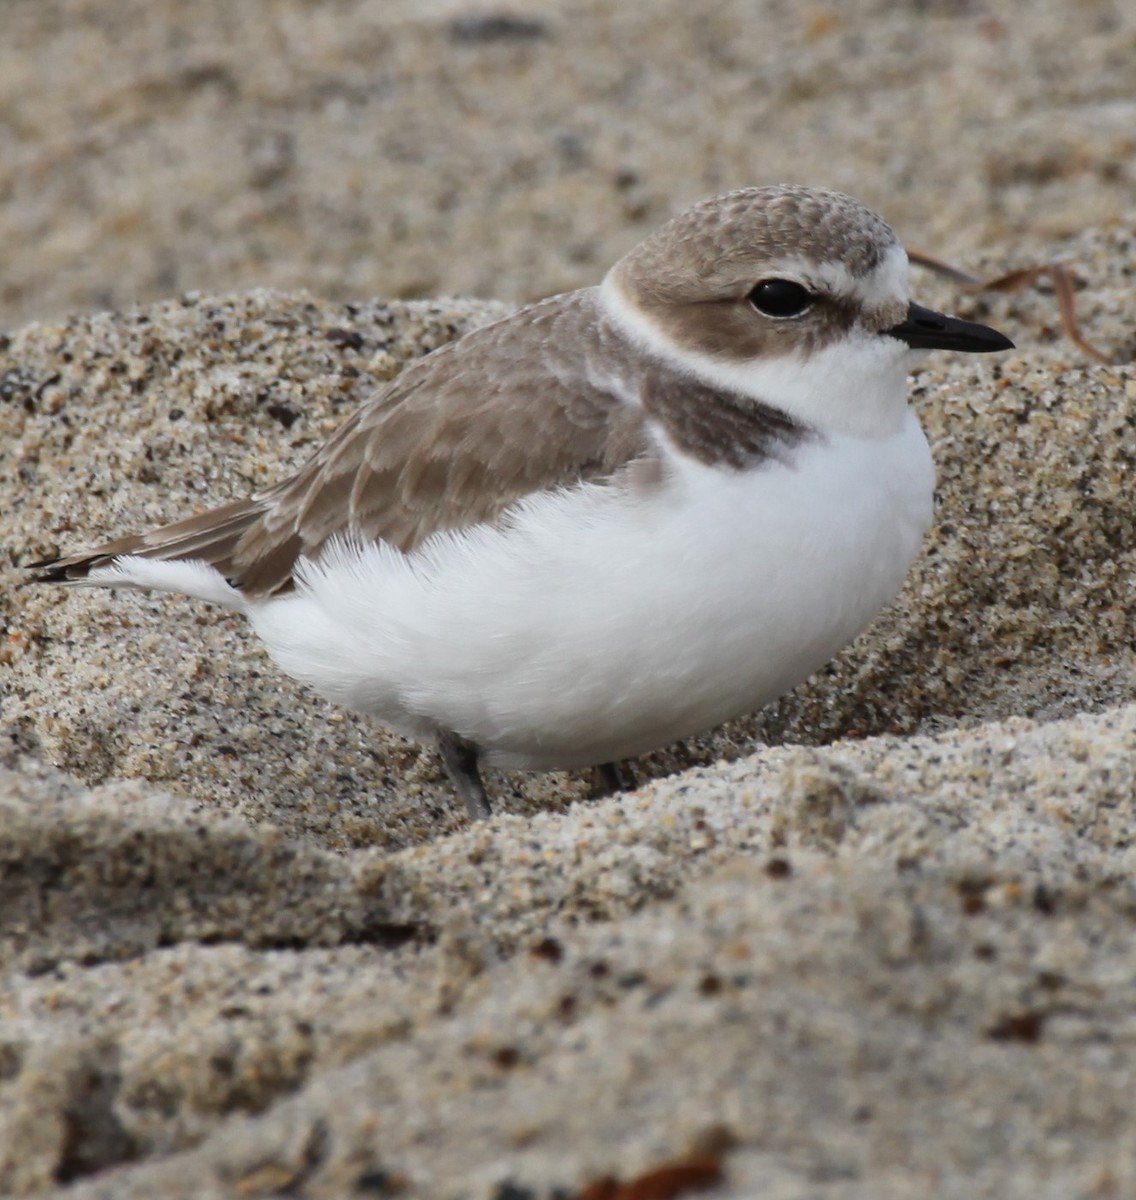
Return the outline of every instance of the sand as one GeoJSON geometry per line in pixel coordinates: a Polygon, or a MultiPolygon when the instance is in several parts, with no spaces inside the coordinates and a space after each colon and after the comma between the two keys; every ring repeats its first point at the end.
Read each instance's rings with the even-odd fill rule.
{"type": "Polygon", "coordinates": [[[552,1197],[683,1161],[688,1175],[735,1197],[1118,1197],[1136,1192],[1136,902],[1130,829],[1136,782],[1134,280],[1135,15],[1121,4],[763,6],[533,3],[505,14],[448,3],[183,5],[47,3],[15,9],[0,47],[0,229],[5,245],[0,300],[0,503],[5,557],[0,623],[0,1193],[119,1197],[325,1196],[552,1197]],[[497,817],[472,830],[432,754],[320,702],[277,673],[238,619],[184,599],[18,587],[18,563],[216,504],[279,477],[405,361],[530,297],[594,281],[623,249],[686,201],[730,185],[785,178],[847,188],[884,212],[909,243],[987,273],[1060,258],[1076,264],[1080,320],[1112,362],[1094,365],[1062,337],[1050,288],[979,298],[919,274],[919,298],[1006,328],[1019,349],[994,359],[933,358],[911,383],[939,468],[936,522],[902,595],[833,665],[769,710],[635,763],[638,791],[597,801],[585,776],[490,774],[497,817]]]}

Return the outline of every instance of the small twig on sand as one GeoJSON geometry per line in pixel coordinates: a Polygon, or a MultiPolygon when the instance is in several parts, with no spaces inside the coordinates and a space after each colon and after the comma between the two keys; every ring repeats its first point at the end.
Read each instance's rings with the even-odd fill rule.
{"type": "Polygon", "coordinates": [[[1107,364],[1111,362],[1111,358],[1096,348],[1082,336],[1076,316],[1074,294],[1074,277],[1070,267],[1060,262],[1053,262],[1033,267],[1018,269],[988,280],[980,280],[932,256],[918,252],[910,252],[910,261],[952,280],[970,291],[1009,292],[1019,291],[1046,275],[1051,279],[1058,305],[1061,323],[1066,336],[1088,357],[1100,363],[1107,364]]]}

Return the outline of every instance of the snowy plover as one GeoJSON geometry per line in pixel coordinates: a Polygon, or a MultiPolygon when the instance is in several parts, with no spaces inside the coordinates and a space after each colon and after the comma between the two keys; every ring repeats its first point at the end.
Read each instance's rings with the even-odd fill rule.
{"type": "Polygon", "coordinates": [[[899,590],[932,515],[933,468],[927,441],[904,396],[906,375],[926,349],[993,352],[1013,345],[995,330],[922,308],[909,300],[906,254],[884,220],[848,196],[789,185],[740,190],[702,202],[666,224],[615,265],[600,285],[533,304],[415,362],[364,404],[298,472],[267,490],[165,527],[39,564],[39,580],[178,591],[245,613],[280,668],[333,701],[367,712],[410,738],[436,743],[455,786],[474,817],[489,814],[478,761],[528,770],[600,765],[644,753],[762,706],[804,680],[858,634],[899,590]]]}

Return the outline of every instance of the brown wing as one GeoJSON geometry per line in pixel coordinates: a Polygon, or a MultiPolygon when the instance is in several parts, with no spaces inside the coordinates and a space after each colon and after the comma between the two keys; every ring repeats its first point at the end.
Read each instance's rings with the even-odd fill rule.
{"type": "Polygon", "coordinates": [[[295,475],[261,494],[138,536],[44,564],[41,580],[76,580],[120,554],[210,562],[246,595],[265,596],[290,590],[296,560],[317,555],[328,539],[344,533],[370,541],[384,540],[407,552],[435,532],[490,521],[523,496],[549,488],[611,478],[621,467],[652,453],[642,408],[620,397],[638,392],[637,357],[597,313],[594,291],[585,291],[552,299],[479,330],[407,367],[391,384],[365,404],[295,475]]]}

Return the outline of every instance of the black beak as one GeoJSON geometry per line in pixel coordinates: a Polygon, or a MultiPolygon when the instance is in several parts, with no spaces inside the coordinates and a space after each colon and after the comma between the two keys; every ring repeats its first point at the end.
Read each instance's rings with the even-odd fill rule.
{"type": "Polygon", "coordinates": [[[899,339],[914,349],[943,349],[966,352],[985,353],[1013,349],[1015,344],[1000,332],[983,324],[958,319],[910,302],[906,319],[901,323],[885,331],[886,335],[899,339]]]}

